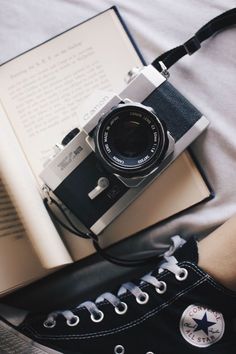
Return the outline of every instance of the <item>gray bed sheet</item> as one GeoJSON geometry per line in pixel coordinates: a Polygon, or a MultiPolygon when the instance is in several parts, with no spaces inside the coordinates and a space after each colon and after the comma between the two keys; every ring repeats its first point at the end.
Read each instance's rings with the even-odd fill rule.
{"type": "MultiPolygon", "coordinates": [[[[171,82],[198,107],[211,122],[211,127],[193,145],[193,150],[205,172],[216,194],[214,199],[185,213],[162,226],[149,235],[149,240],[142,240],[140,244],[145,243],[157,245],[167,240],[170,235],[179,233],[186,237],[198,233],[204,235],[219,225],[236,212],[236,89],[235,81],[236,75],[236,27],[234,26],[218,34],[212,39],[202,46],[201,50],[193,56],[184,58],[171,69],[171,82]]],[[[106,0],[0,0],[0,62],[3,62],[109,7],[113,5],[118,6],[122,15],[147,62],[151,61],[159,54],[187,40],[202,25],[213,17],[230,8],[235,6],[235,0],[222,1],[218,0],[182,0],[178,1],[164,0],[129,1],[125,0],[110,1],[106,0]]]]}

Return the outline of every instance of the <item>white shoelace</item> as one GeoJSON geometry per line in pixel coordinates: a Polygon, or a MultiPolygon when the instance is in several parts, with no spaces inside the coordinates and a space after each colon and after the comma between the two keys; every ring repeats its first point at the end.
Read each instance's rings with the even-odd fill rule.
{"type": "MultiPolygon", "coordinates": [[[[84,308],[87,309],[90,314],[91,320],[95,322],[101,322],[104,317],[103,313],[98,307],[102,302],[107,301],[114,307],[116,313],[122,315],[127,311],[128,307],[126,303],[121,300],[121,297],[128,292],[134,296],[138,304],[143,304],[147,303],[149,299],[149,295],[138,286],[131,282],[123,283],[116,296],[109,292],[104,293],[97,298],[94,302],[90,301],[86,301],[80,304],[76,309],[84,308]]],[[[166,270],[167,270],[175,275],[176,279],[180,281],[186,279],[188,273],[186,269],[178,266],[178,261],[173,255],[177,249],[183,246],[186,241],[177,235],[171,238],[172,244],[168,250],[164,253],[162,261],[158,269],[159,274],[166,270]]],[[[76,326],[79,322],[79,317],[69,310],[64,310],[62,311],[55,311],[49,314],[43,325],[47,328],[53,328],[56,324],[56,317],[59,315],[63,315],[68,326],[76,326]]],[[[147,274],[140,279],[140,285],[144,284],[148,284],[154,287],[159,294],[163,294],[167,288],[167,284],[163,281],[159,281],[152,273],[147,274]]]]}

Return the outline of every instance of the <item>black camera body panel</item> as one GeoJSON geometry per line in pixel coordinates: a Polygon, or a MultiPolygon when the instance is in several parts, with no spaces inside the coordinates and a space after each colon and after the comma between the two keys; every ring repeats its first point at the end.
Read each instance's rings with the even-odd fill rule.
{"type": "Polygon", "coordinates": [[[54,194],[66,205],[68,209],[72,211],[87,228],[90,229],[94,223],[98,220],[126,193],[128,189],[118,178],[104,170],[98,161],[95,154],[91,153],[78,167],[76,167],[72,173],[54,190],[54,194]],[[88,193],[93,189],[96,183],[101,177],[107,177],[109,180],[109,187],[102,193],[92,200],[88,197],[88,193]]]}
{"type": "Polygon", "coordinates": [[[167,81],[165,81],[148,96],[142,103],[153,108],[159,118],[165,123],[168,130],[174,138],[176,142],[202,117],[202,113],[187,100],[172,84],[167,81]]]}

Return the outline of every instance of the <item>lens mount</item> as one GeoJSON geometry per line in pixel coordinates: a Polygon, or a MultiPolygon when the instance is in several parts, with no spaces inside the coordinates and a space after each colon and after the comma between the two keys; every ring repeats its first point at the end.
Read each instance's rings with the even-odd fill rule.
{"type": "Polygon", "coordinates": [[[168,143],[167,130],[162,122],[157,117],[152,109],[140,104],[136,104],[124,103],[115,108],[102,118],[97,126],[95,133],[95,143],[97,156],[101,159],[106,168],[110,169],[114,173],[118,174],[125,177],[133,177],[144,176],[150,173],[158,164],[163,158],[168,147],[168,143]]]}

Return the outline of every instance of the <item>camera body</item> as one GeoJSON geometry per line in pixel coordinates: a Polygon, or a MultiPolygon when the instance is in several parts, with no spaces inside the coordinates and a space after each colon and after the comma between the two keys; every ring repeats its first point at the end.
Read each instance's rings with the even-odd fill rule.
{"type": "Polygon", "coordinates": [[[78,124],[78,128],[71,131],[56,148],[57,152],[51,159],[40,175],[44,183],[85,226],[97,235],[101,232],[144,191],[146,187],[156,179],[161,172],[183,152],[208,126],[209,121],[150,64],[138,72],[128,85],[119,95],[100,92],[89,99],[85,113],[81,115],[78,124]]]}

